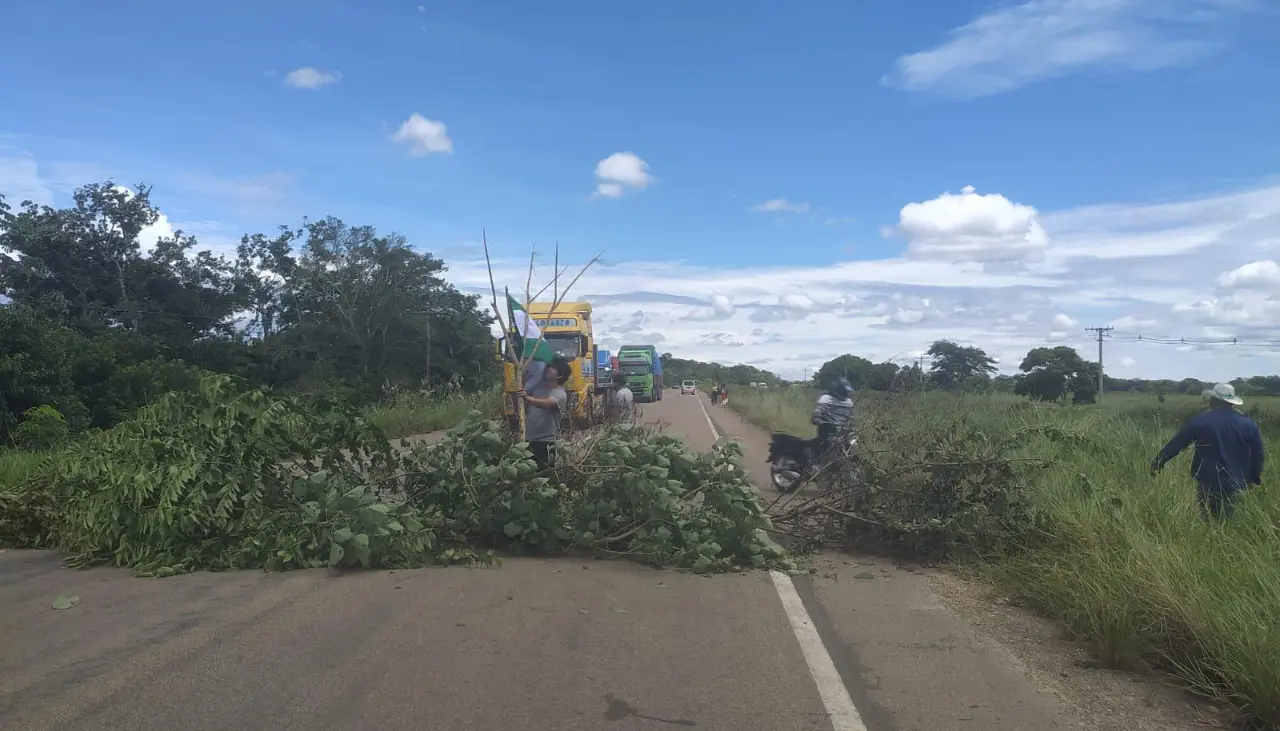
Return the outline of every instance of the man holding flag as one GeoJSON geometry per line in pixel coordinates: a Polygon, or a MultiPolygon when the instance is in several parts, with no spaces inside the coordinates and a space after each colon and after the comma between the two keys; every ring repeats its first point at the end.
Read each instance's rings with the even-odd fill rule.
{"type": "Polygon", "coordinates": [[[520,359],[529,361],[528,367],[523,376],[524,390],[531,390],[542,383],[546,367],[555,357],[555,353],[549,344],[542,339],[541,331],[522,305],[507,291],[507,300],[511,326],[515,331],[515,351],[520,359]]]}
{"type": "Polygon", "coordinates": [[[542,371],[544,375],[542,382],[529,389],[522,389],[519,394],[529,408],[526,414],[524,437],[538,469],[543,470],[555,466],[554,444],[558,440],[567,402],[567,394],[563,386],[570,374],[569,363],[563,357],[555,357],[550,364],[544,364],[542,371]]]}

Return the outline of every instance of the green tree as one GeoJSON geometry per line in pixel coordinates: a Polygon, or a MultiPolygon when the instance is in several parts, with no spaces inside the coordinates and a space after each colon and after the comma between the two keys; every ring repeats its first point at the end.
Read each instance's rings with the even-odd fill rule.
{"type": "Polygon", "coordinates": [[[940,387],[947,390],[960,390],[979,387],[989,381],[991,374],[996,371],[995,360],[980,348],[973,346],[962,346],[947,340],[940,340],[933,343],[926,353],[931,359],[930,377],[940,387]]]}
{"type": "Polygon", "coordinates": [[[1085,361],[1074,348],[1066,346],[1034,348],[1027,353],[1019,367],[1024,375],[1019,384],[1019,393],[1037,400],[1054,401],[1064,398],[1068,393],[1073,394],[1073,403],[1091,403],[1096,400],[1098,364],[1085,361]]]}
{"type": "Polygon", "coordinates": [[[1058,401],[1068,393],[1068,382],[1076,376],[1084,366],[1084,362],[1075,349],[1065,346],[1041,347],[1030,349],[1018,368],[1026,375],[1022,382],[1027,395],[1036,400],[1058,401]]]}
{"type": "Polygon", "coordinates": [[[0,250],[18,258],[0,257],[0,292],[34,309],[41,315],[91,334],[119,328],[158,340],[176,354],[196,339],[212,335],[228,335],[232,330],[230,318],[239,307],[233,268],[228,261],[207,251],[194,251],[196,240],[180,231],[159,240],[151,251],[145,251],[138,235],[160,217],[150,202],[150,188],[141,185],[134,194],[109,181],[80,187],[74,194],[74,206],[61,210],[24,201],[18,214],[6,216],[0,228],[0,250]]]}
{"type": "Polygon", "coordinates": [[[898,366],[891,362],[881,362],[873,365],[867,375],[866,388],[877,391],[888,391],[893,390],[899,386],[900,370],[898,366]]]}
{"type": "Polygon", "coordinates": [[[897,376],[895,388],[905,391],[920,391],[925,389],[928,384],[927,375],[918,363],[914,362],[908,366],[900,370],[897,376]]]}
{"type": "Polygon", "coordinates": [[[70,207],[58,209],[25,201],[16,215],[0,197],[0,253],[0,293],[10,300],[0,304],[0,442],[4,442],[32,408],[48,405],[64,415],[69,429],[112,425],[165,392],[190,389],[209,371],[232,374],[251,383],[295,390],[335,386],[350,394],[372,397],[387,380],[401,386],[463,378],[463,385],[480,386],[493,376],[488,316],[479,310],[477,298],[464,295],[443,280],[444,262],[414,250],[398,234],[380,235],[371,227],[349,227],[333,217],[305,223],[299,228],[281,227],[275,236],[245,235],[233,262],[198,248],[196,239],[179,232],[146,248],[140,233],[159,219],[145,184],[132,193],[108,181],[79,188],[70,207]]]}
{"type": "Polygon", "coordinates": [[[855,390],[866,388],[874,366],[872,362],[864,358],[850,354],[844,354],[825,362],[818,370],[814,377],[815,383],[819,388],[825,388],[841,377],[847,378],[855,390]]]}
{"type": "Polygon", "coordinates": [[[399,384],[446,381],[456,373],[475,386],[487,378],[491,351],[490,318],[479,310],[477,297],[464,295],[442,279],[444,263],[428,254],[414,251],[400,234],[379,235],[372,226],[352,227],[333,217],[307,223],[300,232],[283,231],[276,240],[252,239],[242,244],[242,270],[258,266],[275,275],[250,282],[257,329],[268,334],[262,343],[271,360],[285,370],[286,380],[338,380],[368,390],[388,381],[399,384]],[[289,242],[300,238],[305,241],[297,258],[287,255],[289,242]],[[265,284],[277,281],[274,293],[265,284]]]}

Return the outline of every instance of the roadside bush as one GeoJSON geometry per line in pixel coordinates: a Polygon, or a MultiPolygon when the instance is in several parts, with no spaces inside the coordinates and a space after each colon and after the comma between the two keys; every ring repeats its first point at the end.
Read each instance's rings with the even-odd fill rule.
{"type": "Polygon", "coordinates": [[[21,421],[11,435],[14,446],[20,449],[32,451],[49,450],[65,442],[70,437],[70,427],[62,414],[51,406],[44,405],[31,408],[24,412],[21,421]]]}
{"type": "Polygon", "coordinates": [[[131,416],[140,408],[155,401],[164,394],[177,391],[186,392],[198,389],[202,378],[214,374],[200,368],[178,361],[168,361],[158,358],[131,365],[121,366],[110,375],[105,382],[103,392],[98,400],[94,417],[94,423],[107,426],[115,424],[131,416]]]}
{"type": "Polygon", "coordinates": [[[943,400],[954,402],[966,398],[937,393],[924,400],[903,400],[891,411],[869,410],[856,428],[857,448],[840,450],[823,470],[816,493],[788,502],[774,520],[807,544],[833,543],[931,558],[961,554],[986,554],[1024,545],[1041,519],[1031,499],[1034,473],[1049,463],[1044,455],[1018,455],[1027,440],[1040,433],[1056,439],[1080,441],[1074,434],[1044,425],[1008,427],[993,431],[969,418],[963,409],[937,408],[943,400]]]}

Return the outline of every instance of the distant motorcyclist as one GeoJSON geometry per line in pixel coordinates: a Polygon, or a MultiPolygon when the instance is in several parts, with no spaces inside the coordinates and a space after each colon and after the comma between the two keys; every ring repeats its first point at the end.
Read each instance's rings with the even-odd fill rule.
{"type": "Polygon", "coordinates": [[[853,390],[849,381],[842,377],[833,382],[826,392],[819,397],[811,416],[811,421],[818,429],[818,436],[814,443],[815,448],[813,452],[815,456],[825,453],[839,433],[852,418],[854,405],[851,397],[853,390]]]}

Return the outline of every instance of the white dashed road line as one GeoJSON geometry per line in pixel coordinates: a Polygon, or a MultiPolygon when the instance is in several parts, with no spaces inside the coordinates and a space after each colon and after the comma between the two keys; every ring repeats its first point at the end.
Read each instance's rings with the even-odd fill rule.
{"type": "MultiPolygon", "coordinates": [[[[797,639],[834,731],[867,731],[843,681],[817,631],[790,577],[778,571],[770,571],[770,575],[794,634],[797,639]]],[[[719,442],[720,435],[710,416],[700,394],[696,398],[714,439],[719,442]]]]}

